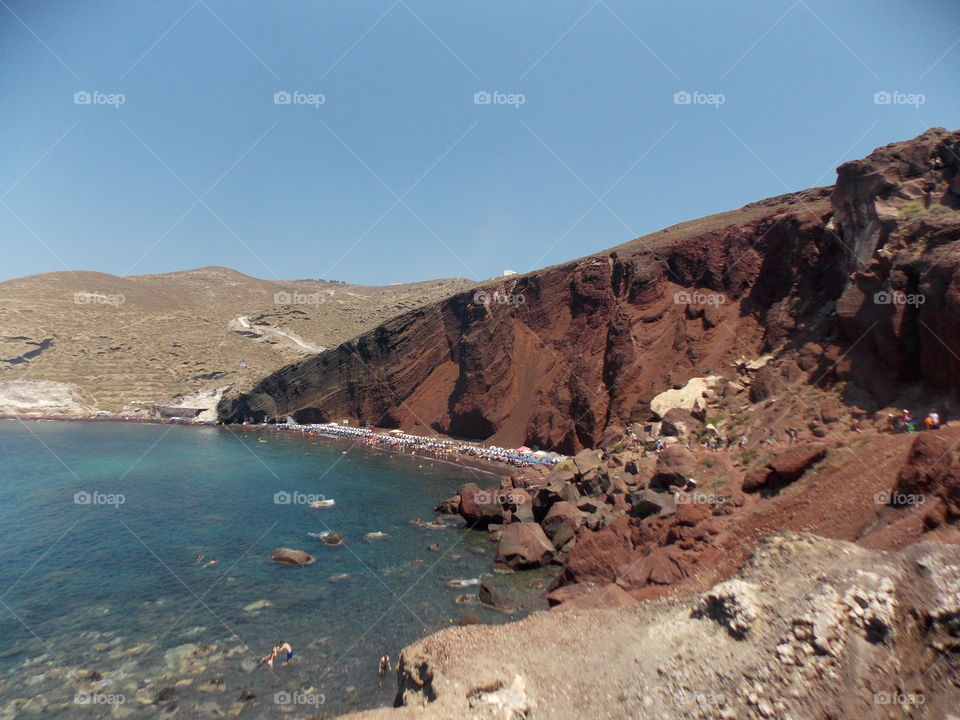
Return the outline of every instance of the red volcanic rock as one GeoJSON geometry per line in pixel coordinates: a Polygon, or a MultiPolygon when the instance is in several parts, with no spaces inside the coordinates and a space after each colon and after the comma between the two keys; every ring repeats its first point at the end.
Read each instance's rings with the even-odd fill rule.
{"type": "Polygon", "coordinates": [[[541,526],[556,548],[560,549],[575,537],[577,530],[587,515],[570,503],[565,501],[561,501],[554,504],[541,522],[541,526]]]}
{"type": "Polygon", "coordinates": [[[767,399],[784,390],[784,384],[775,368],[767,364],[759,370],[753,379],[750,386],[749,397],[752,402],[757,403],[767,399]]]}
{"type": "MultiPolygon", "coordinates": [[[[960,432],[953,428],[936,431],[930,431],[919,434],[911,447],[908,458],[898,477],[896,491],[898,496],[904,496],[903,503],[912,498],[916,504],[923,503],[933,505],[937,497],[942,501],[948,518],[960,518],[960,450],[957,446],[960,441],[960,432]]],[[[931,517],[937,512],[931,509],[931,517]]]]}
{"type": "Polygon", "coordinates": [[[752,469],[744,478],[742,488],[743,492],[756,492],[762,488],[779,484],[787,484],[796,481],[814,464],[825,457],[827,450],[826,446],[814,443],[809,443],[790,448],[779,455],[764,467],[752,469]]]}
{"type": "Polygon", "coordinates": [[[523,569],[542,566],[548,564],[553,557],[555,549],[539,525],[531,522],[523,522],[504,526],[501,533],[494,562],[496,565],[508,567],[514,569],[523,569]]]}
{"type": "Polygon", "coordinates": [[[622,517],[615,520],[600,531],[586,534],[579,538],[565,561],[560,580],[564,584],[583,582],[591,582],[606,584],[613,581],[616,575],[616,569],[629,559],[633,550],[631,539],[633,532],[629,517],[622,517]]]}
{"type": "Polygon", "coordinates": [[[657,488],[666,488],[671,485],[682,486],[686,485],[688,478],[694,474],[694,459],[692,454],[686,447],[672,444],[659,453],[654,474],[651,480],[651,486],[657,488]]]}
{"type": "MultiPolygon", "coordinates": [[[[608,425],[618,429],[650,418],[649,401],[661,391],[703,374],[704,368],[726,368],[739,357],[752,357],[796,339],[804,350],[797,367],[785,362],[786,380],[842,380],[879,408],[910,383],[922,382],[952,395],[960,385],[960,274],[955,271],[955,242],[960,235],[960,133],[935,128],[912,140],[879,149],[863,160],[842,165],[835,188],[818,188],[756,202],[734,211],[680,224],[605,252],[525,275],[498,279],[482,287],[484,293],[524,299],[514,303],[483,302],[474,289],[400,315],[332,350],[284,367],[245,392],[227,394],[217,408],[220,420],[237,421],[295,414],[318,418],[350,418],[361,423],[481,439],[500,446],[535,445],[571,454],[599,444],[608,425]],[[692,307],[691,298],[707,294],[724,298],[710,307],[692,307]],[[836,302],[835,330],[823,311],[836,302]]],[[[780,392],[773,369],[758,372],[750,391],[756,400],[780,392]]]]}
{"type": "Polygon", "coordinates": [[[825,457],[827,450],[826,446],[815,444],[807,444],[791,448],[780,454],[769,463],[771,470],[777,474],[781,480],[787,483],[793,482],[803,475],[809,467],[825,457]]]}
{"type": "Polygon", "coordinates": [[[677,502],[676,507],[676,519],[678,524],[688,526],[693,526],[711,517],[712,513],[711,508],[707,505],[695,502],[677,502]]]}
{"type": "Polygon", "coordinates": [[[619,586],[613,583],[609,584],[585,593],[580,593],[571,599],[558,605],[555,609],[559,611],[570,610],[584,610],[602,608],[629,607],[639,603],[619,586]]]}
{"type": "Polygon", "coordinates": [[[700,421],[698,421],[690,411],[678,407],[669,409],[661,420],[661,433],[668,436],[685,437],[689,434],[694,432],[700,425],[700,421]]]}
{"type": "Polygon", "coordinates": [[[598,586],[594,583],[577,583],[556,588],[547,593],[545,597],[550,605],[553,606],[565,603],[583,595],[593,592],[598,586]]]}
{"type": "Polygon", "coordinates": [[[507,493],[499,489],[490,488],[481,490],[469,489],[463,489],[460,495],[458,512],[472,527],[484,528],[493,523],[500,524],[510,522],[510,511],[505,509],[502,503],[507,493]]]}
{"type": "Polygon", "coordinates": [[[648,584],[665,585],[670,585],[688,576],[682,550],[674,545],[658,548],[644,556],[635,559],[621,566],[617,570],[616,583],[627,589],[640,589],[648,584]]]}

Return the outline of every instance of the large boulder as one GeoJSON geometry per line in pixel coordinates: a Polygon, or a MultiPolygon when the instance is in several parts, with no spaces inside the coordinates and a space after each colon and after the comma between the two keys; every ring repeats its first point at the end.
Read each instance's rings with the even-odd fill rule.
{"type": "Polygon", "coordinates": [[[478,593],[478,599],[481,604],[497,609],[509,612],[513,609],[509,603],[491,583],[482,583],[479,588],[478,593]]]}
{"type": "Polygon", "coordinates": [[[282,547],[274,550],[270,557],[270,561],[282,564],[299,566],[311,564],[315,562],[315,558],[304,551],[282,547]]]}
{"type": "Polygon", "coordinates": [[[749,471],[743,481],[742,488],[743,492],[755,492],[762,489],[771,489],[775,490],[782,486],[793,482],[800,478],[811,466],[825,457],[828,448],[822,444],[812,443],[806,443],[786,450],[764,466],[749,471]]]}
{"type": "Polygon", "coordinates": [[[897,494],[895,498],[902,504],[908,504],[911,499],[914,504],[920,504],[938,497],[944,502],[949,518],[960,517],[960,449],[956,446],[960,438],[960,433],[949,429],[935,432],[925,432],[918,435],[911,447],[907,460],[899,474],[896,487],[897,494]]]}
{"type": "Polygon", "coordinates": [[[714,386],[722,379],[718,376],[693,377],[681,388],[664,391],[653,398],[650,403],[650,409],[659,418],[663,418],[670,409],[679,408],[694,413],[703,411],[706,407],[707,399],[713,391],[714,386]]]}
{"type": "Polygon", "coordinates": [[[682,550],[674,545],[656,549],[652,552],[623,565],[616,570],[616,583],[627,589],[636,589],[644,587],[649,584],[662,585],[672,585],[688,576],[687,561],[682,550]]]}
{"type": "Polygon", "coordinates": [[[639,490],[630,493],[627,498],[630,508],[630,514],[636,517],[643,518],[657,514],[675,512],[675,502],[673,496],[669,493],[658,493],[651,490],[639,490]]]}
{"type": "Polygon", "coordinates": [[[674,445],[666,448],[659,453],[654,474],[651,480],[651,486],[655,488],[667,488],[672,485],[683,487],[687,484],[687,479],[694,474],[695,461],[693,455],[686,447],[679,445],[674,445]]]}
{"type": "Polygon", "coordinates": [[[473,527],[484,528],[492,523],[502,524],[510,521],[510,512],[504,508],[503,503],[506,493],[498,488],[494,489],[469,489],[462,489],[458,509],[459,514],[473,527]]]}
{"type": "Polygon", "coordinates": [[[511,522],[534,522],[533,497],[525,490],[521,488],[514,488],[506,492],[504,500],[511,514],[511,522]]]}
{"type": "Polygon", "coordinates": [[[617,568],[629,560],[633,552],[631,517],[624,516],[615,520],[598,532],[585,533],[580,536],[564,563],[560,579],[563,584],[582,582],[609,583],[615,579],[617,568]]]}
{"type": "Polygon", "coordinates": [[[771,365],[766,365],[759,370],[751,382],[749,396],[751,402],[756,403],[761,402],[771,397],[783,389],[783,383],[778,372],[771,365]]]}
{"type": "Polygon", "coordinates": [[[783,482],[790,483],[798,479],[814,464],[825,457],[827,449],[823,444],[809,443],[790,448],[779,455],[770,462],[769,466],[779,477],[783,482]]]}
{"type": "Polygon", "coordinates": [[[592,471],[598,471],[603,465],[603,455],[602,450],[584,449],[574,457],[573,461],[577,469],[577,474],[581,476],[585,476],[592,471]]]}
{"type": "Polygon", "coordinates": [[[563,548],[568,542],[574,538],[577,530],[587,515],[568,501],[561,501],[554,504],[541,522],[541,527],[557,549],[563,548]]]}
{"type": "Polygon", "coordinates": [[[673,436],[682,438],[694,432],[700,423],[691,412],[682,408],[676,407],[667,411],[662,420],[660,431],[662,435],[669,436],[673,436]]]}
{"type": "Polygon", "coordinates": [[[548,564],[552,560],[555,549],[541,527],[537,523],[523,522],[504,526],[500,536],[494,561],[494,565],[516,569],[522,569],[538,567],[548,564]]]}

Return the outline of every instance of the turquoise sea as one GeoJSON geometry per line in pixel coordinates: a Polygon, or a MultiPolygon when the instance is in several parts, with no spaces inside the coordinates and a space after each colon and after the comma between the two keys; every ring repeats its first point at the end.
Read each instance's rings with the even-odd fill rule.
{"type": "Polygon", "coordinates": [[[440,530],[411,525],[416,518],[433,519],[432,506],[467,481],[496,483],[494,476],[437,461],[296,436],[226,428],[92,422],[29,422],[2,420],[0,430],[0,719],[16,717],[326,717],[357,709],[393,704],[396,674],[378,675],[377,660],[385,653],[394,661],[403,645],[457,621],[468,610],[491,624],[515,619],[476,604],[476,587],[449,588],[450,580],[484,578],[507,595],[530,600],[532,582],[548,580],[545,571],[504,576],[490,573],[494,547],[483,532],[464,530],[459,520],[440,530]],[[267,561],[277,547],[302,548],[317,558],[311,567],[285,567],[267,561]],[[272,671],[257,665],[257,658],[285,640],[294,647],[292,663],[277,662],[272,671]],[[342,547],[327,547],[307,533],[340,531],[345,541],[342,547]],[[321,496],[335,499],[335,506],[315,510],[302,502],[321,496]],[[365,540],[365,533],[386,532],[386,539],[365,540]]]}

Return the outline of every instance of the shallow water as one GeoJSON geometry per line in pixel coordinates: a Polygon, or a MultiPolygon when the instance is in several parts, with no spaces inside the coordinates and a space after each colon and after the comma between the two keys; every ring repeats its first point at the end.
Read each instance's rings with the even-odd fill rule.
{"type": "Polygon", "coordinates": [[[433,519],[432,506],[464,481],[491,482],[492,476],[438,462],[300,437],[212,428],[110,423],[0,422],[0,717],[48,717],[323,717],[393,702],[395,675],[378,676],[377,661],[385,653],[394,659],[405,644],[456,621],[468,609],[490,623],[512,619],[473,603],[465,607],[455,601],[463,593],[475,598],[475,587],[456,589],[446,584],[456,578],[489,578],[508,595],[522,593],[545,572],[493,577],[490,571],[493,547],[484,534],[453,526],[438,531],[409,524],[414,518],[433,519]],[[305,550],[317,558],[311,567],[285,567],[267,561],[272,550],[282,546],[305,550]],[[256,668],[256,659],[281,641],[293,644],[293,663],[256,668]],[[340,531],[345,545],[331,549],[306,533],[340,531]],[[336,499],[334,508],[311,509],[306,494],[336,499]],[[387,532],[387,539],[366,541],[365,533],[387,532]]]}

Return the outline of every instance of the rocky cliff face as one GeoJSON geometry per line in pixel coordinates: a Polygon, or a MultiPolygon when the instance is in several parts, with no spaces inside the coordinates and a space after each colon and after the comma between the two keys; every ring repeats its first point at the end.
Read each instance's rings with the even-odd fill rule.
{"type": "Polygon", "coordinates": [[[904,382],[921,380],[937,387],[954,387],[960,364],[960,342],[955,340],[960,294],[954,278],[960,228],[959,134],[936,129],[908,142],[888,146],[839,169],[838,185],[768,199],[734,211],[671,227],[600,254],[530,274],[504,279],[393,319],[334,350],[284,368],[258,383],[251,392],[225,398],[218,411],[224,421],[292,415],[302,421],[348,419],[416,432],[433,431],[514,446],[523,443],[571,452],[605,443],[630,422],[648,419],[650,399],[662,390],[727,367],[733,360],[772,351],[797,354],[810,381],[844,379],[870,403],[883,403],[904,382]],[[922,306],[906,302],[916,292],[927,298],[922,306]],[[884,304],[880,291],[896,292],[894,301],[884,304]]]}

